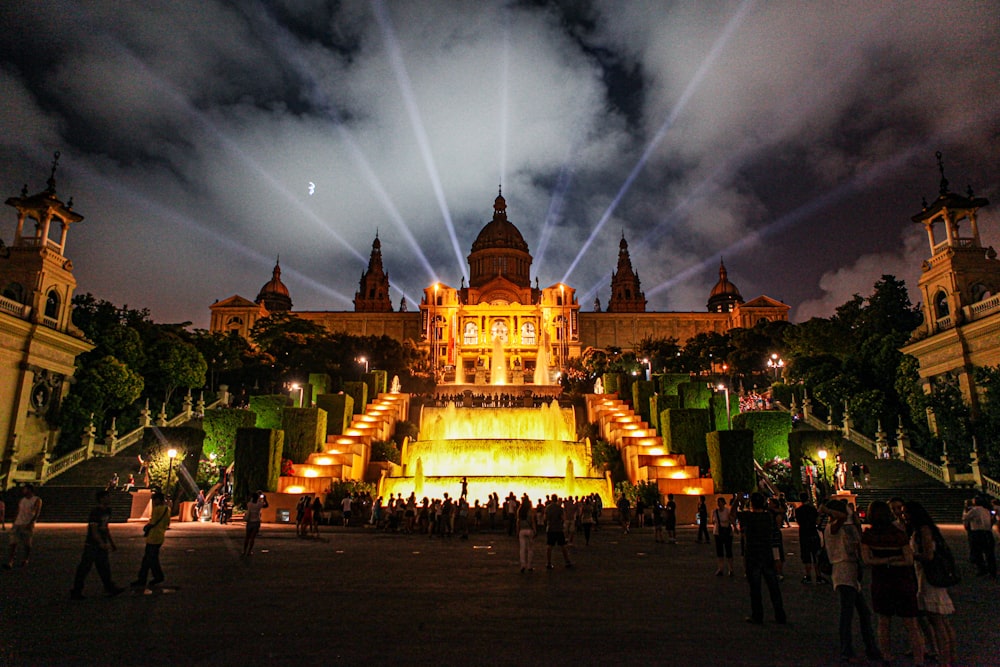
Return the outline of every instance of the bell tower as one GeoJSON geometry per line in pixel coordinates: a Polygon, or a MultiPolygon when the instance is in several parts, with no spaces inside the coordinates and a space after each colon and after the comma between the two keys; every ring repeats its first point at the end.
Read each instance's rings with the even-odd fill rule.
{"type": "Polygon", "coordinates": [[[989,204],[987,199],[975,196],[970,185],[965,196],[951,192],[945,175],[941,152],[936,152],[940,178],[939,195],[929,206],[924,199],[921,212],[910,218],[925,228],[929,240],[930,257],[923,262],[921,276],[918,283],[922,298],[924,321],[921,330],[927,335],[953,328],[971,319],[969,309],[988,298],[1000,294],[1000,266],[994,248],[982,248],[977,218],[977,210],[989,204]]]}
{"type": "Polygon", "coordinates": [[[354,300],[355,312],[392,312],[392,306],[389,294],[389,278],[383,267],[380,239],[377,232],[372,247],[367,269],[363,274],[359,282],[359,290],[356,294],[354,300]]]}
{"type": "Polygon", "coordinates": [[[632,266],[628,249],[628,245],[623,232],[619,247],[617,270],[612,274],[611,289],[611,297],[607,307],[607,312],[623,313],[628,312],[645,312],[646,306],[646,300],[640,288],[640,281],[632,266]]]}
{"type": "Polygon", "coordinates": [[[56,152],[45,190],[30,196],[26,185],[19,196],[7,198],[6,204],[17,210],[17,222],[11,247],[0,244],[0,356],[0,491],[18,482],[43,482],[47,480],[59,434],[57,417],[62,400],[68,390],[76,357],[94,347],[71,322],[73,292],[76,287],[72,263],[66,256],[68,229],[84,219],[72,209],[72,198],[65,204],[57,197],[55,178],[59,156],[56,152]]]}

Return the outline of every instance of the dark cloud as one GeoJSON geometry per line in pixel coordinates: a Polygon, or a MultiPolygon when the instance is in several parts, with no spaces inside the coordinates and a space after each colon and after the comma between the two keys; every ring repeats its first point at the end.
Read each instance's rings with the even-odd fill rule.
{"type": "MultiPolygon", "coordinates": [[[[25,183],[42,188],[52,151],[63,152],[58,188],[86,217],[68,242],[81,288],[119,303],[150,307],[156,319],[207,323],[207,305],[236,292],[253,298],[278,254],[297,309],[348,309],[377,227],[397,303],[436,279],[458,285],[471,242],[489,217],[496,186],[502,182],[511,218],[529,241],[540,283],[566,279],[581,290],[586,308],[597,294],[606,302],[620,236],[624,232],[653,309],[702,310],[722,256],[745,297],[765,293],[794,305],[793,318],[823,315],[890,269],[914,287],[925,248],[909,216],[938,189],[934,150],[943,150],[952,187],[998,199],[1000,123],[998,5],[987,3],[796,3],[528,2],[244,3],[179,1],[166,4],[50,1],[2,3],[0,176],[9,197],[25,183]]],[[[998,216],[987,208],[981,219],[985,239],[997,243],[998,216]]]]}

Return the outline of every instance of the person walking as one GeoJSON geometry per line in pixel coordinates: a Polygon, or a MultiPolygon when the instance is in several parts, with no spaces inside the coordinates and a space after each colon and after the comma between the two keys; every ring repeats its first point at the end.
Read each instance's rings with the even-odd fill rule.
{"type": "Polygon", "coordinates": [[[877,638],[883,661],[892,662],[891,641],[891,619],[895,616],[902,618],[909,638],[909,644],[915,663],[922,666],[925,656],[925,645],[918,622],[917,585],[913,564],[913,551],[906,533],[895,525],[892,511],[887,503],[874,500],[868,507],[867,518],[870,525],[861,537],[861,550],[864,563],[872,569],[871,584],[872,605],[877,616],[877,638]]]}
{"type": "Polygon", "coordinates": [[[152,573],[152,578],[149,582],[149,587],[153,587],[164,581],[164,575],[160,563],[160,551],[165,539],[165,534],[170,524],[170,513],[165,501],[163,492],[154,492],[151,497],[152,508],[150,514],[150,518],[143,528],[143,532],[145,536],[145,548],[137,579],[130,584],[132,588],[146,588],[148,574],[152,573]]]}
{"type": "Polygon", "coordinates": [[[628,499],[624,493],[622,493],[618,501],[617,506],[621,523],[623,527],[624,534],[628,535],[630,531],[630,504],[628,499]]]}
{"type": "Polygon", "coordinates": [[[116,596],[125,590],[115,584],[111,576],[109,553],[117,549],[109,529],[111,514],[109,503],[109,493],[106,489],[96,493],[97,504],[90,512],[83,553],[75,574],[73,587],[70,592],[71,599],[78,600],[86,599],[82,592],[86,577],[95,565],[102,582],[106,593],[110,597],[116,596]]]}
{"type": "Polygon", "coordinates": [[[989,501],[985,496],[981,495],[975,498],[973,505],[963,516],[963,523],[969,533],[970,553],[970,560],[976,566],[979,576],[988,576],[995,580],[997,576],[997,569],[995,551],[995,543],[992,532],[993,520],[989,507],[989,501]]]}
{"type": "Polygon", "coordinates": [[[42,501],[34,492],[34,486],[26,483],[22,488],[22,498],[18,501],[17,513],[11,527],[12,533],[10,540],[8,560],[4,568],[10,570],[14,567],[17,548],[20,544],[23,552],[21,563],[22,568],[28,564],[32,547],[33,533],[34,527],[42,509],[42,501]]]}
{"type": "Polygon", "coordinates": [[[564,531],[564,513],[561,501],[556,494],[552,494],[550,501],[545,510],[547,532],[546,536],[547,548],[547,569],[553,569],[552,560],[553,547],[557,545],[561,547],[566,567],[570,569],[573,565],[569,558],[564,531]]]}
{"type": "Polygon", "coordinates": [[[955,660],[955,634],[949,618],[956,611],[947,589],[933,585],[928,582],[925,571],[926,564],[933,560],[935,553],[944,541],[944,537],[927,511],[919,502],[909,501],[904,506],[904,517],[911,536],[911,546],[913,550],[917,580],[917,606],[929,623],[933,640],[933,645],[936,646],[938,663],[942,665],[952,665],[955,660]]]}
{"type": "Polygon", "coordinates": [[[591,532],[594,524],[594,504],[591,496],[585,496],[580,509],[581,515],[581,525],[585,539],[585,546],[589,546],[591,536],[591,532]]]}
{"type": "Polygon", "coordinates": [[[739,520],[743,535],[746,574],[750,590],[751,616],[746,621],[757,625],[763,623],[762,581],[766,583],[777,624],[785,624],[787,619],[773,558],[771,545],[774,520],[766,508],[765,496],[757,491],[750,495],[750,511],[739,512],[739,520]]]}
{"type": "Polygon", "coordinates": [[[880,660],[881,656],[872,626],[872,615],[861,587],[861,567],[860,534],[845,500],[834,499],[827,502],[819,511],[829,516],[830,520],[826,546],[832,566],[832,582],[840,602],[839,627],[840,649],[841,659],[847,663],[855,659],[853,643],[853,618],[856,611],[867,656],[870,660],[880,660]]]}
{"type": "Polygon", "coordinates": [[[717,500],[717,507],[712,513],[713,533],[718,564],[715,576],[723,576],[724,566],[728,566],[728,576],[733,577],[733,529],[731,519],[731,509],[727,505],[726,499],[720,496],[717,500]]]}
{"type": "Polygon", "coordinates": [[[249,556],[253,554],[253,549],[256,537],[259,533],[261,525],[261,511],[269,506],[264,491],[257,491],[253,495],[251,500],[247,503],[245,516],[246,524],[246,531],[242,556],[249,556]]]}
{"type": "Polygon", "coordinates": [[[536,533],[536,514],[529,497],[525,492],[517,510],[517,528],[519,543],[520,570],[522,574],[528,571],[533,571],[533,558],[534,550],[533,543],[536,533]]]}
{"type": "Polygon", "coordinates": [[[795,513],[796,522],[798,526],[800,558],[805,570],[805,575],[802,580],[802,584],[821,583],[828,583],[816,569],[816,565],[819,553],[822,546],[820,535],[817,526],[819,515],[817,510],[806,493],[800,493],[800,506],[796,508],[795,513]]]}

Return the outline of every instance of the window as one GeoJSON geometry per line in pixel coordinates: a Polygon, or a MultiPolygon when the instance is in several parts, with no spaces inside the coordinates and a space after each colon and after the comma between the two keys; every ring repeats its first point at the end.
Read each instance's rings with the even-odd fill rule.
{"type": "Polygon", "coordinates": [[[942,290],[936,294],[934,301],[934,310],[936,319],[940,319],[948,316],[950,312],[946,291],[942,290]]]}
{"type": "Polygon", "coordinates": [[[463,343],[466,345],[475,345],[478,341],[478,326],[473,322],[467,322],[464,328],[463,343]]]}
{"type": "Polygon", "coordinates": [[[537,344],[535,323],[531,322],[526,322],[522,324],[521,331],[521,341],[523,345],[535,345],[537,344]]]}
{"type": "Polygon", "coordinates": [[[48,292],[44,313],[45,317],[53,319],[58,319],[59,314],[60,302],[61,301],[58,293],[54,288],[48,292]]]}
{"type": "Polygon", "coordinates": [[[4,297],[18,303],[24,304],[26,299],[25,288],[19,283],[15,282],[11,282],[4,287],[3,294],[4,297]]]}

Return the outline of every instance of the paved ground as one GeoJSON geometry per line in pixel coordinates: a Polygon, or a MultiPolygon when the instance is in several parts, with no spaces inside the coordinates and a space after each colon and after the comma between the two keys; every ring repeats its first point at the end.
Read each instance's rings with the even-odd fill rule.
{"type": "MultiPolygon", "coordinates": [[[[535,572],[520,575],[515,540],[500,534],[480,534],[465,542],[324,527],[320,540],[297,539],[291,526],[265,526],[252,559],[240,559],[243,525],[174,524],[161,557],[170,583],[181,586],[175,594],[104,598],[95,572],[89,578],[85,601],[70,602],[68,592],[83,539],[82,525],[39,525],[30,566],[0,573],[0,665],[109,664],[113,665],[414,664],[587,664],[812,665],[837,664],[837,601],[829,586],[803,586],[797,556],[790,556],[783,590],[790,621],[786,627],[774,624],[768,608],[764,627],[744,623],[749,610],[747,587],[738,568],[736,578],[716,578],[713,548],[694,543],[694,529],[680,529],[678,545],[656,545],[650,532],[638,531],[627,537],[609,526],[596,533],[591,546],[574,548],[575,568],[546,571],[542,541],[536,543],[535,572]]],[[[1000,647],[994,617],[1000,585],[968,575],[954,593],[961,665],[1000,664],[1000,647]]],[[[134,578],[143,550],[140,523],[111,526],[120,550],[111,557],[116,580],[123,585],[134,578]]],[[[967,553],[963,531],[953,527],[945,532],[964,563],[967,553]]],[[[797,554],[796,529],[785,530],[786,550],[797,554]]]]}

